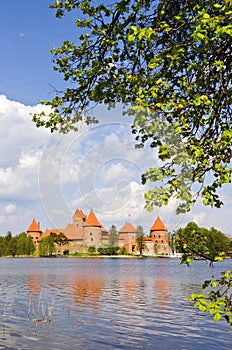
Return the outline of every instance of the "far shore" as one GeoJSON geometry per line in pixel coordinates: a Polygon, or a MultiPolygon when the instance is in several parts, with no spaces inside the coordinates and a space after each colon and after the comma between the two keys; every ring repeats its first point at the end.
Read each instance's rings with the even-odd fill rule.
{"type": "Polygon", "coordinates": [[[15,256],[1,256],[0,258],[11,258],[15,259],[20,258],[42,258],[40,259],[49,258],[49,259],[56,258],[92,258],[96,259],[101,258],[120,259],[134,259],[153,258],[173,258],[173,257],[161,255],[154,256],[142,255],[143,256],[139,255],[90,255],[84,254],[76,255],[72,254],[74,255],[62,255],[42,256],[23,255],[15,256]]]}

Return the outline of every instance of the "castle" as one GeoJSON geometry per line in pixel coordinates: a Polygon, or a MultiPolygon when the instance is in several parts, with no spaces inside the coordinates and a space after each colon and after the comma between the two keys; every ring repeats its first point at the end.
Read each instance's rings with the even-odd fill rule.
{"type": "MultiPolygon", "coordinates": [[[[31,237],[36,245],[41,239],[46,237],[53,233],[57,234],[62,233],[68,238],[68,242],[65,246],[59,247],[61,255],[65,250],[72,254],[77,252],[82,253],[87,252],[89,246],[99,247],[102,243],[108,243],[108,232],[98,219],[92,209],[87,217],[82,210],[77,209],[72,218],[72,223],[63,228],[50,229],[43,232],[40,227],[40,222],[37,223],[34,218],[31,224],[27,230],[27,235],[31,237]]],[[[143,254],[150,255],[169,255],[172,253],[168,241],[168,231],[159,216],[150,228],[150,236],[142,238],[146,248],[143,254]]],[[[130,222],[126,222],[118,232],[118,241],[117,245],[124,248],[128,254],[139,254],[136,240],[137,230],[130,222]]]]}

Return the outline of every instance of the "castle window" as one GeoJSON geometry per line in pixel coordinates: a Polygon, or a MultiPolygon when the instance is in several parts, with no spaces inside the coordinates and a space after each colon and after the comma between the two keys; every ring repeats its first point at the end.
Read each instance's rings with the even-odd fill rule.
{"type": "Polygon", "coordinates": [[[91,241],[93,241],[93,238],[91,238],[91,241]]]}
{"type": "Polygon", "coordinates": [[[158,238],[160,238],[160,235],[158,235],[158,238]]]}
{"type": "Polygon", "coordinates": [[[92,236],[92,233],[90,233],[90,236],[92,236]]]}
{"type": "Polygon", "coordinates": [[[161,240],[161,243],[163,243],[163,240],[161,240]]]}

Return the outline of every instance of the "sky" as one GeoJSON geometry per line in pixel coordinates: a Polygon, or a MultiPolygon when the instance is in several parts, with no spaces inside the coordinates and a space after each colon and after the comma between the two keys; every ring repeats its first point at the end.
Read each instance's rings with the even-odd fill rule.
{"type": "Polygon", "coordinates": [[[40,99],[49,100],[53,97],[54,88],[62,90],[65,85],[60,75],[53,71],[50,50],[52,46],[59,47],[64,40],[76,41],[78,34],[74,24],[76,14],[70,14],[59,21],[55,16],[55,11],[48,8],[52,1],[46,0],[13,0],[9,1],[1,1],[0,22],[0,42],[1,46],[0,65],[0,235],[5,235],[9,230],[14,235],[27,230],[33,218],[39,221],[42,229],[61,228],[72,222],[72,216],[76,209],[82,209],[87,215],[92,208],[100,222],[108,229],[114,223],[119,230],[126,220],[132,222],[135,226],[142,225],[146,234],[158,215],[170,231],[183,227],[190,221],[195,221],[198,225],[209,228],[214,227],[231,236],[232,219],[231,210],[232,189],[231,184],[225,186],[220,192],[225,206],[221,209],[214,209],[204,206],[198,201],[190,213],[176,216],[175,211],[175,201],[171,200],[170,205],[160,208],[156,208],[150,213],[144,209],[144,193],[152,188],[151,184],[141,185],[141,174],[151,167],[157,165],[156,151],[149,149],[135,149],[135,142],[131,133],[131,118],[122,115],[122,106],[110,111],[103,107],[96,107],[94,112],[100,122],[88,127],[83,124],[79,125],[79,131],[63,135],[56,133],[51,134],[47,129],[37,128],[31,120],[31,114],[42,110],[40,99]]]}

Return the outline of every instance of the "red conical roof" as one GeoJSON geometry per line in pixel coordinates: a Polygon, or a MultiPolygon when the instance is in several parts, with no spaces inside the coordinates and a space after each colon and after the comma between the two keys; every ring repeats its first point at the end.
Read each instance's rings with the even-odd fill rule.
{"type": "Polygon", "coordinates": [[[73,217],[73,218],[77,218],[86,219],[86,215],[84,214],[82,210],[77,209],[74,214],[73,217]]]}
{"type": "Polygon", "coordinates": [[[91,210],[86,220],[85,225],[85,226],[89,226],[102,227],[102,226],[96,217],[93,211],[91,210]]]}
{"type": "Polygon", "coordinates": [[[119,231],[119,233],[137,233],[137,231],[133,225],[131,223],[127,222],[126,222],[119,231]]]}
{"type": "Polygon", "coordinates": [[[157,217],[157,218],[154,223],[150,229],[150,231],[167,231],[167,229],[160,218],[161,217],[157,217]]]}
{"type": "Polygon", "coordinates": [[[79,210],[80,214],[81,214],[83,219],[85,220],[86,218],[86,216],[82,210],[79,210]]]}
{"type": "Polygon", "coordinates": [[[42,231],[39,226],[40,225],[36,223],[35,219],[33,219],[31,224],[27,231],[28,233],[31,232],[37,232],[41,233],[42,231]]]}

